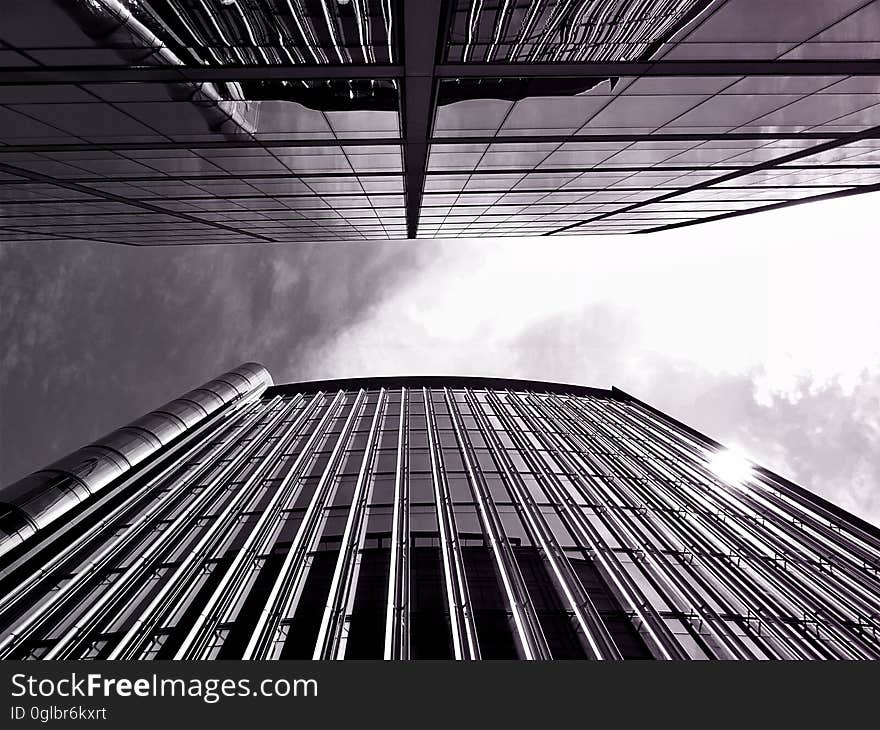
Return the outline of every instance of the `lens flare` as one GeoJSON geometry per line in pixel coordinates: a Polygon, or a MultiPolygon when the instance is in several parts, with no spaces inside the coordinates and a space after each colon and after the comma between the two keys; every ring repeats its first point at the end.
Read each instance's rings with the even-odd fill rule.
{"type": "Polygon", "coordinates": [[[709,467],[712,472],[721,479],[732,485],[742,485],[752,474],[753,468],[749,459],[736,449],[727,448],[709,455],[709,467]]]}

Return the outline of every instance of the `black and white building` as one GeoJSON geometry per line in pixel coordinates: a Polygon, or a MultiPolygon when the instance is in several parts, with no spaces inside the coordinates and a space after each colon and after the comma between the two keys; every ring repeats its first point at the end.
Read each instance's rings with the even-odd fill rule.
{"type": "Polygon", "coordinates": [[[241,0],[4,0],[0,39],[0,234],[18,242],[79,239],[136,245],[644,233],[877,189],[880,136],[880,1],[865,0],[241,0]]]}
{"type": "Polygon", "coordinates": [[[383,377],[274,385],[266,369],[248,363],[0,491],[0,657],[41,659],[366,658],[407,659],[880,659],[880,531],[620,390],[493,378],[383,377]]]}

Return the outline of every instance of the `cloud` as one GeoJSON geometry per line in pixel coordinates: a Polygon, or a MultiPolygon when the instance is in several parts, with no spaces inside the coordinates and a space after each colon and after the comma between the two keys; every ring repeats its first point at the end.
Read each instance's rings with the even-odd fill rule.
{"type": "Polygon", "coordinates": [[[76,242],[61,242],[48,245],[32,243],[2,245],[3,266],[0,275],[0,340],[5,344],[0,357],[0,482],[5,484],[247,360],[263,361],[279,382],[297,378],[308,355],[368,312],[419,260],[417,249],[391,243],[375,247],[352,244],[265,246],[210,246],[143,249],[76,242]]]}
{"type": "Polygon", "coordinates": [[[704,423],[705,431],[717,433],[720,441],[738,445],[756,461],[793,480],[873,523],[880,523],[880,371],[866,369],[853,387],[843,387],[839,381],[817,383],[808,377],[801,378],[793,392],[773,395],[767,403],[761,398],[756,383],[761,373],[704,381],[691,406],[675,410],[687,410],[690,424],[704,423]]]}

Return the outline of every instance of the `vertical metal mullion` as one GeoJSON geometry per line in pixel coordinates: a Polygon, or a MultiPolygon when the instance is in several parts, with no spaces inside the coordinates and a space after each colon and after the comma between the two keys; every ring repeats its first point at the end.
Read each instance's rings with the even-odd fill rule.
{"type": "MultiPolygon", "coordinates": [[[[727,627],[711,608],[704,606],[699,595],[695,594],[690,586],[684,584],[675,572],[667,569],[663,576],[683,595],[688,597],[689,606],[700,614],[700,618],[709,626],[721,628],[721,633],[716,630],[715,635],[722,647],[733,657],[741,656],[742,651],[733,648],[727,638],[727,627]]],[[[649,544],[638,524],[633,522],[625,513],[613,514],[615,524],[613,529],[606,520],[606,526],[620,534],[620,528],[623,527],[630,543],[634,545],[649,544]]],[[[558,439],[548,435],[547,442],[555,447],[555,456],[559,461],[567,463],[572,473],[578,474],[580,470],[571,467],[571,463],[582,462],[582,456],[574,450],[570,458],[559,448],[558,439]]],[[[546,402],[544,416],[549,422],[558,427],[560,423],[546,402]]],[[[659,562],[658,567],[666,561],[661,551],[655,555],[659,562]]],[[[582,489],[585,482],[579,474],[579,483],[582,489]]],[[[604,492],[608,489],[608,485],[600,484],[604,492]]],[[[569,432],[573,431],[575,426],[566,427],[569,432]]],[[[547,395],[548,400],[553,396],[547,395]]]]}
{"type": "MultiPolygon", "coordinates": [[[[150,621],[154,622],[177,596],[172,594],[186,588],[183,583],[199,566],[213,548],[213,541],[234,528],[235,524],[232,518],[250,501],[262,482],[264,477],[274,465],[275,458],[281,454],[295,434],[293,425],[288,425],[278,436],[277,441],[260,459],[258,466],[239,488],[234,496],[199,539],[196,545],[188,550],[186,556],[147,606],[108,656],[109,660],[124,658],[128,653],[137,649],[137,642],[142,639],[145,632],[151,630],[150,621]]],[[[299,405],[303,397],[299,394],[279,411],[281,421],[299,405]]]]}
{"type": "Polygon", "coordinates": [[[408,390],[404,387],[401,391],[397,454],[395,481],[389,578],[383,658],[387,660],[394,659],[409,660],[409,587],[410,583],[409,558],[409,488],[406,464],[408,441],[406,432],[407,420],[408,390]]]}
{"type": "MultiPolygon", "coordinates": [[[[877,594],[869,591],[865,596],[858,580],[854,580],[849,567],[845,562],[835,563],[837,570],[836,574],[816,569],[811,562],[792,561],[792,565],[795,572],[822,592],[827,600],[841,612],[849,612],[854,616],[870,613],[874,608],[865,603],[877,594]]],[[[811,537],[789,523],[780,524],[773,520],[768,520],[769,525],[762,525],[763,538],[767,545],[776,555],[785,557],[792,546],[800,549],[798,556],[810,560],[811,554],[818,563],[825,555],[825,551],[820,548],[811,537]]],[[[719,498],[733,497],[727,501],[732,505],[731,510],[736,510],[738,504],[748,506],[752,503],[748,494],[734,495],[726,493],[719,498]]],[[[795,581],[799,586],[801,581],[795,581]]]]}
{"type": "MultiPolygon", "coordinates": [[[[663,567],[665,577],[676,585],[678,589],[687,597],[693,611],[699,606],[700,620],[708,626],[718,626],[726,637],[733,636],[737,646],[742,644],[738,637],[728,633],[727,626],[713,610],[701,605],[701,599],[699,594],[694,593],[688,584],[682,581],[674,570],[666,565],[667,559],[664,553],[654,551],[655,558],[658,562],[658,566],[663,567]]],[[[728,576],[726,586],[734,595],[738,594],[744,605],[755,604],[769,606],[761,597],[741,581],[733,580],[728,571],[723,571],[723,566],[715,566],[728,576]],[[742,590],[737,590],[737,585],[746,591],[745,595],[750,597],[744,599],[742,590]]],[[[663,536],[664,532],[681,536],[683,527],[670,521],[658,510],[656,525],[644,522],[644,528],[656,535],[660,535],[662,541],[667,543],[667,548],[675,552],[674,548],[669,547],[668,542],[663,536]]],[[[781,642],[790,651],[801,653],[802,658],[820,658],[821,654],[817,655],[816,648],[809,644],[804,644],[801,637],[791,635],[785,636],[788,632],[788,627],[784,627],[781,642]]],[[[702,574],[691,571],[692,578],[702,585],[705,590],[713,590],[706,583],[707,579],[702,574]]],[[[617,519],[632,525],[637,533],[642,531],[622,513],[617,519]]],[[[679,495],[675,497],[683,504],[682,509],[689,511],[688,502],[679,495]]],[[[705,533],[690,536],[691,541],[707,538],[705,533]]],[[[661,482],[655,486],[659,490],[666,491],[661,482]]],[[[778,628],[773,626],[774,634],[778,628]]],[[[716,631],[715,637],[720,637],[716,631]]]]}
{"type": "MultiPolygon", "coordinates": [[[[552,492],[563,511],[561,515],[572,532],[579,536],[582,544],[598,564],[600,573],[617,598],[639,621],[647,637],[649,645],[665,659],[687,659],[688,655],[682,649],[669,628],[637,585],[623,567],[615,553],[602,549],[603,540],[597,530],[584,515],[581,508],[572,498],[566,488],[540,457],[531,454],[532,447],[528,446],[526,452],[543,477],[542,486],[552,492]]],[[[518,393],[508,390],[508,400],[523,420],[528,421],[530,416],[518,393]]],[[[540,429],[536,429],[534,433],[541,433],[540,429]]]]}
{"type": "MultiPolygon", "coordinates": [[[[38,610],[27,615],[23,621],[16,625],[0,643],[0,656],[4,656],[7,649],[12,643],[19,643],[25,635],[31,633],[53,613],[53,608],[59,605],[67,596],[100,570],[123,548],[140,535],[139,528],[147,526],[150,519],[183,490],[184,486],[208,472],[215,462],[213,456],[224,450],[234,449],[237,442],[235,438],[259,419],[263,412],[261,408],[254,408],[253,412],[244,417],[241,423],[226,424],[229,428],[230,440],[216,446],[193,474],[185,475],[178,480],[173,488],[160,497],[124,532],[114,538],[99,550],[97,555],[78,571],[75,577],[63,586],[38,610]]],[[[179,460],[150,482],[150,487],[181,464],[179,460]]],[[[91,539],[93,534],[90,530],[82,539],[91,539]]],[[[202,445],[195,447],[191,453],[198,453],[202,445]]],[[[143,491],[140,491],[132,499],[143,497],[143,491]]]]}
{"type": "MultiPolygon", "coordinates": [[[[756,483],[760,484],[762,489],[792,503],[789,509],[781,508],[784,513],[793,514],[792,509],[796,510],[798,515],[804,515],[815,520],[821,515],[832,524],[836,524],[848,533],[852,540],[858,540],[863,546],[875,548],[875,552],[869,554],[873,558],[875,554],[880,554],[880,540],[859,530],[856,526],[837,520],[827,514],[821,506],[813,503],[803,496],[788,488],[782,481],[778,481],[765,474],[758,473],[754,476],[756,483]]],[[[678,449],[691,451],[699,456],[712,446],[710,443],[701,441],[679,428],[677,424],[660,420],[657,416],[647,411],[639,403],[626,403],[631,412],[626,415],[641,424],[643,429],[649,430],[657,425],[667,428],[670,432],[668,437],[678,449]]],[[[851,549],[846,543],[841,543],[842,548],[851,549]]],[[[622,404],[615,403],[616,408],[622,410],[622,404]]]]}
{"type": "MultiPolygon", "coordinates": [[[[656,534],[665,535],[673,540],[681,540],[686,545],[699,544],[709,539],[719,544],[721,554],[730,554],[732,549],[724,536],[707,526],[703,526],[699,518],[699,507],[688,497],[689,491],[687,483],[683,480],[679,492],[674,492],[667,487],[665,477],[655,469],[650,462],[641,460],[634,453],[629,439],[621,438],[619,442],[607,434],[608,425],[598,413],[593,418],[599,426],[599,435],[614,442],[622,460],[630,471],[625,489],[634,501],[645,500],[651,495],[666,501],[668,510],[683,510],[694,519],[695,525],[670,520],[665,509],[655,509],[655,520],[645,523],[646,529],[656,534]],[[646,473],[650,476],[653,491],[649,493],[642,483],[646,478],[638,475],[633,485],[632,474],[641,475],[646,473]]],[[[721,604],[730,602],[722,596],[717,596],[716,584],[720,583],[728,593],[742,601],[743,605],[748,605],[755,600],[746,598],[736,585],[742,586],[741,581],[731,581],[730,573],[707,554],[695,567],[685,569],[691,579],[697,582],[708,595],[713,595],[721,604]]],[[[723,622],[717,626],[738,647],[750,652],[738,635],[729,632],[727,624],[723,622]]],[[[579,403],[555,402],[555,407],[561,409],[565,407],[577,413],[588,405],[579,403]]],[[[651,440],[638,441],[644,446],[646,456],[651,454],[651,440]]],[[[663,554],[657,554],[656,560],[665,565],[669,562],[663,554]]],[[[676,554],[680,552],[667,540],[666,549],[676,554]]],[[[620,466],[616,461],[611,467],[616,470],[620,466]]],[[[667,567],[669,575],[673,575],[672,567],[667,567]]]]}
{"type": "MultiPolygon", "coordinates": [[[[740,490],[724,489],[718,491],[718,498],[731,505],[735,515],[737,510],[745,509],[752,510],[772,524],[765,526],[768,541],[774,534],[773,542],[786,548],[785,539],[777,536],[780,531],[795,544],[813,552],[820,561],[828,548],[817,542],[814,536],[796,528],[786,516],[796,519],[802,519],[823,536],[831,532],[817,521],[815,517],[804,510],[799,511],[797,518],[787,512],[784,505],[777,502],[778,497],[764,486],[765,490],[740,490]],[[761,506],[770,501],[771,507],[761,506]]],[[[877,581],[863,571],[860,565],[847,554],[839,551],[836,557],[840,559],[838,566],[849,578],[846,589],[855,605],[851,610],[858,614],[860,606],[869,612],[875,609],[867,606],[864,601],[872,596],[876,595],[877,581]]],[[[852,548],[837,540],[831,540],[832,544],[844,551],[852,548]]],[[[717,478],[700,465],[700,473],[705,472],[705,478],[714,480],[717,478]]],[[[836,587],[819,578],[820,583],[824,583],[829,590],[834,591],[836,587]]],[[[762,479],[758,474],[751,481],[761,483],[762,479]]],[[[649,427],[639,424],[636,428],[645,429],[649,427]]],[[[808,574],[811,580],[817,580],[814,576],[808,574]]],[[[865,554],[861,552],[861,557],[865,559],[865,554]]]]}
{"type": "MultiPolygon", "coordinates": [[[[53,647],[43,658],[47,660],[61,658],[87,631],[107,614],[111,600],[122,591],[131,587],[136,576],[140,575],[154,555],[157,554],[175,539],[183,527],[198,510],[215,496],[215,490],[211,488],[222,481],[227,475],[236,471],[241,465],[245,464],[259,445],[256,439],[252,439],[251,443],[233,458],[231,462],[212,478],[211,482],[196,499],[187,506],[161,534],[97,600],[58,640],[53,647]]],[[[284,411],[280,408],[278,413],[266,424],[265,429],[273,429],[282,418],[284,411]]],[[[266,406],[270,409],[281,399],[276,397],[266,406]]]]}
{"type": "Polygon", "coordinates": [[[480,660],[479,644],[468,592],[460,546],[454,520],[454,512],[442,464],[441,452],[437,440],[436,419],[428,389],[422,388],[426,412],[426,423],[439,530],[446,585],[446,593],[450,611],[450,621],[455,659],[480,660]]]}
{"type": "MultiPolygon", "coordinates": [[[[799,511],[818,516],[822,516],[832,524],[838,525],[842,531],[846,531],[851,537],[880,553],[880,540],[848,522],[843,522],[828,514],[821,505],[811,502],[808,498],[787,486],[782,480],[772,479],[767,474],[759,474],[756,479],[764,488],[775,492],[792,503],[799,511]]],[[[632,417],[637,420],[648,423],[648,429],[655,423],[669,430],[673,438],[684,447],[704,449],[711,446],[710,442],[700,440],[684,431],[675,423],[670,420],[662,420],[638,403],[628,402],[627,404],[632,411],[632,417]]]]}
{"type": "MultiPolygon", "coordinates": [[[[52,598],[14,627],[0,643],[0,656],[4,656],[12,643],[18,643],[46,622],[69,595],[99,571],[131,542],[140,536],[140,529],[149,527],[150,521],[166,504],[176,498],[181,491],[194,480],[209,472],[216,460],[214,456],[221,452],[228,453],[236,448],[238,435],[248,430],[263,415],[265,408],[256,407],[241,422],[232,426],[229,440],[215,447],[205,462],[192,474],[181,477],[174,486],[163,495],[123,533],[119,535],[100,551],[87,565],[80,569],[75,578],[58,590],[52,598]]],[[[197,499],[205,500],[208,492],[207,488],[197,499]]]]}
{"type": "MultiPolygon", "coordinates": [[[[318,426],[308,439],[270,500],[260,518],[235,556],[223,579],[214,590],[175,655],[174,659],[197,659],[202,650],[211,633],[222,620],[223,611],[236,600],[237,593],[243,586],[236,582],[245,570],[248,561],[254,561],[258,553],[267,546],[259,542],[266,539],[267,528],[280,514],[284,504],[295,495],[290,490],[290,485],[299,475],[299,467],[310,455],[310,448],[320,431],[320,423],[329,418],[331,411],[329,407],[318,426]]],[[[289,427],[292,438],[296,438],[298,430],[313,412],[324,396],[324,391],[318,391],[289,427]]]]}
{"type": "MultiPolygon", "coordinates": [[[[762,506],[761,500],[773,501],[774,495],[755,490],[721,488],[714,493],[717,500],[729,507],[731,514],[735,515],[745,510],[751,510],[769,522],[761,531],[743,531],[752,539],[765,541],[767,550],[783,554],[790,548],[789,543],[802,549],[808,554],[811,550],[820,562],[827,550],[811,535],[794,527],[790,521],[778,518],[775,510],[762,506]]],[[[842,585],[829,583],[825,576],[807,570],[797,564],[796,571],[831,595],[842,590],[853,614],[870,613],[874,608],[864,602],[876,594],[877,583],[864,574],[869,585],[865,585],[861,568],[844,553],[836,567],[849,578],[841,581],[842,585]]],[[[703,479],[710,479],[713,483],[718,479],[700,464],[699,471],[703,479]]],[[[813,519],[811,515],[803,513],[808,522],[813,519]]],[[[779,505],[778,510],[784,514],[784,509],[779,505]]]]}
{"type": "Polygon", "coordinates": [[[352,575],[352,568],[357,559],[357,553],[363,546],[365,516],[368,493],[367,484],[368,477],[372,472],[370,466],[374,451],[374,447],[378,425],[385,402],[386,389],[382,388],[379,393],[361,463],[349,513],[343,535],[339,554],[332,579],[314,653],[313,659],[340,659],[339,655],[341,638],[349,594],[353,594],[352,575]]]}
{"type": "MultiPolygon", "coordinates": [[[[512,616],[520,645],[526,659],[550,659],[551,655],[541,628],[514,557],[505,536],[499,517],[483,480],[482,473],[475,470],[471,453],[471,444],[462,432],[460,413],[448,389],[444,388],[444,392],[464,464],[478,506],[484,533],[488,537],[491,550],[512,616]]],[[[473,397],[469,390],[464,391],[473,397]]]]}
{"type": "MultiPolygon", "coordinates": [[[[834,552],[841,568],[857,583],[872,596],[880,595],[880,586],[874,576],[863,567],[871,560],[878,559],[862,550],[845,537],[820,522],[815,515],[801,511],[796,518],[786,511],[786,502],[767,488],[739,497],[753,505],[753,509],[760,512],[761,516],[788,535],[806,544],[819,556],[834,552]],[[811,532],[798,528],[793,520],[801,521],[811,532]]],[[[753,477],[753,481],[761,481],[761,477],[753,477]]]]}
{"type": "MultiPolygon", "coordinates": [[[[7,610],[28,590],[38,581],[58,568],[67,559],[95,537],[96,533],[114,521],[139,500],[143,498],[147,491],[163,480],[183,463],[190,460],[204,449],[204,437],[208,434],[217,435],[221,432],[228,431],[233,432],[238,424],[234,423],[234,410],[222,413],[218,421],[201,424],[189,437],[202,436],[184,453],[179,455],[145,485],[133,493],[109,513],[92,525],[90,529],[65,546],[41,567],[29,575],[7,596],[0,598],[0,612],[7,610]]],[[[161,498],[151,505],[151,509],[156,510],[165,504],[161,498]]],[[[115,541],[104,546],[102,551],[110,551],[115,541]]],[[[5,570],[0,573],[0,577],[4,577],[9,572],[5,570]]],[[[109,499],[112,490],[102,495],[109,499]]],[[[214,447],[214,451],[220,450],[224,444],[214,447]]],[[[244,399],[234,405],[245,404],[244,399]]]]}
{"type": "MultiPolygon", "coordinates": [[[[755,542],[761,552],[770,552],[785,551],[788,546],[768,531],[756,531],[734,530],[722,520],[710,524],[695,511],[695,520],[707,534],[714,532],[714,537],[747,553],[751,542],[755,542]]],[[[800,582],[796,581],[785,571],[780,571],[778,575],[770,572],[759,562],[749,562],[753,573],[761,577],[767,588],[776,594],[784,596],[805,615],[822,610],[823,606],[815,602],[812,596],[804,592],[800,582]],[[789,595],[785,596],[785,589],[789,595]]],[[[833,615],[829,615],[825,630],[835,629],[830,632],[837,636],[843,645],[853,649],[860,648],[864,656],[873,656],[874,649],[858,637],[853,640],[853,634],[833,615]]],[[[682,497],[686,499],[685,504],[705,504],[712,507],[712,502],[693,488],[686,480],[682,480],[683,486],[682,497]]],[[[727,490],[718,490],[717,495],[722,501],[733,505],[724,509],[737,510],[736,502],[724,499],[728,496],[727,490]]],[[[795,572],[815,584],[813,577],[796,563],[793,564],[795,572]]],[[[650,464],[642,464],[636,460],[640,469],[652,472],[650,464]]],[[[657,454],[648,441],[645,448],[647,454],[657,454]]],[[[853,615],[858,615],[858,611],[853,611],[853,615]]],[[[659,488],[666,490],[661,484],[659,488]]],[[[828,649],[823,645],[823,651],[828,649]]]]}
{"type": "MultiPolygon", "coordinates": [[[[244,653],[243,659],[263,658],[256,654],[265,652],[271,645],[271,635],[275,633],[289,604],[294,600],[305,573],[305,559],[318,537],[317,533],[320,525],[320,517],[338,461],[351,432],[351,428],[364,398],[364,390],[361,389],[351,407],[344,425],[306,511],[264,608],[260,614],[255,629],[244,653]]],[[[345,392],[340,390],[327,412],[337,413],[345,392]]]]}
{"type": "MultiPolygon", "coordinates": [[[[609,460],[608,467],[613,471],[622,472],[617,478],[626,480],[626,484],[618,486],[632,503],[648,500],[650,496],[638,481],[641,477],[635,478],[639,485],[632,485],[633,475],[647,472],[653,476],[654,495],[661,497],[666,493],[673,503],[680,503],[682,509],[689,512],[694,508],[684,494],[672,494],[666,487],[661,475],[655,472],[649,463],[643,463],[632,456],[629,442],[622,438],[619,445],[611,439],[622,458],[613,462],[609,460]],[[630,472],[622,469],[619,462],[625,463],[630,472]]],[[[667,550],[678,553],[669,540],[681,538],[686,530],[679,524],[671,523],[662,509],[654,509],[656,520],[652,522],[644,522],[644,527],[655,536],[659,535],[667,550]]],[[[714,632],[716,639],[725,638],[720,641],[727,647],[735,645],[737,651],[745,651],[748,658],[750,650],[735,633],[731,633],[715,610],[703,605],[703,611],[709,611],[714,621],[707,621],[701,617],[708,627],[716,626],[719,631],[714,632]],[[716,618],[721,623],[713,623],[716,618]]],[[[704,576],[701,571],[692,569],[687,571],[691,579],[695,581],[711,596],[717,593],[711,582],[719,580],[717,571],[708,571],[709,577],[704,576]]],[[[689,534],[690,544],[698,543],[710,536],[717,541],[722,539],[711,531],[689,534]]],[[[666,566],[667,573],[670,577],[676,574],[663,552],[655,552],[655,560],[661,565],[666,566]]],[[[601,428],[604,424],[600,415],[596,414],[593,421],[601,425],[596,435],[608,440],[609,436],[601,428]]],[[[551,398],[553,408],[561,410],[567,405],[572,408],[571,404],[551,398]]],[[[692,595],[686,580],[678,585],[688,588],[687,595],[692,595]]],[[[722,596],[714,596],[721,603],[726,603],[722,596]]],[[[736,591],[731,591],[731,586],[727,584],[726,589],[735,595],[736,591]]],[[[626,519],[624,511],[617,520],[626,519]]],[[[635,525],[640,524],[638,520],[630,523],[635,525]]],[[[578,408],[586,407],[578,402],[578,408]]],[[[581,435],[588,440],[592,437],[581,435]]],[[[683,544],[689,544],[686,538],[683,544]]]]}
{"type": "MultiPolygon", "coordinates": [[[[495,457],[501,466],[505,481],[509,483],[516,495],[518,510],[533,537],[538,541],[543,560],[554,577],[576,619],[578,629],[592,659],[622,659],[620,654],[592,602],[581,586],[552,531],[523,483],[495,432],[486,422],[486,415],[472,401],[471,406],[484,438],[493,445],[495,457]]],[[[505,424],[508,435],[515,441],[520,441],[515,425],[510,423],[509,415],[494,392],[487,391],[487,398],[496,406],[494,410],[496,417],[505,424]]]]}

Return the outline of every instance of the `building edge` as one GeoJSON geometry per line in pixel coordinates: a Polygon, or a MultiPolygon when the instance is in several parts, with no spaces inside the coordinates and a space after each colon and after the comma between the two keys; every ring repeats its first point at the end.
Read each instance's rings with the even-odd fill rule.
{"type": "MultiPolygon", "coordinates": [[[[814,506],[827,512],[836,519],[843,520],[869,535],[875,540],[880,540],[880,528],[822,497],[813,491],[801,486],[758,464],[752,464],[754,472],[765,481],[771,482],[794,497],[796,501],[807,500],[814,506]]],[[[634,403],[692,436],[702,441],[708,446],[716,450],[721,450],[727,448],[714,439],[630,394],[612,385],[611,392],[613,398],[626,402],[634,403]]]]}
{"type": "Polygon", "coordinates": [[[272,376],[264,366],[253,362],[248,362],[217,377],[126,425],[5,487],[0,490],[0,555],[4,555],[78,506],[91,496],[132,476],[139,467],[228,406],[250,396],[258,395],[273,384],[272,376]]]}

